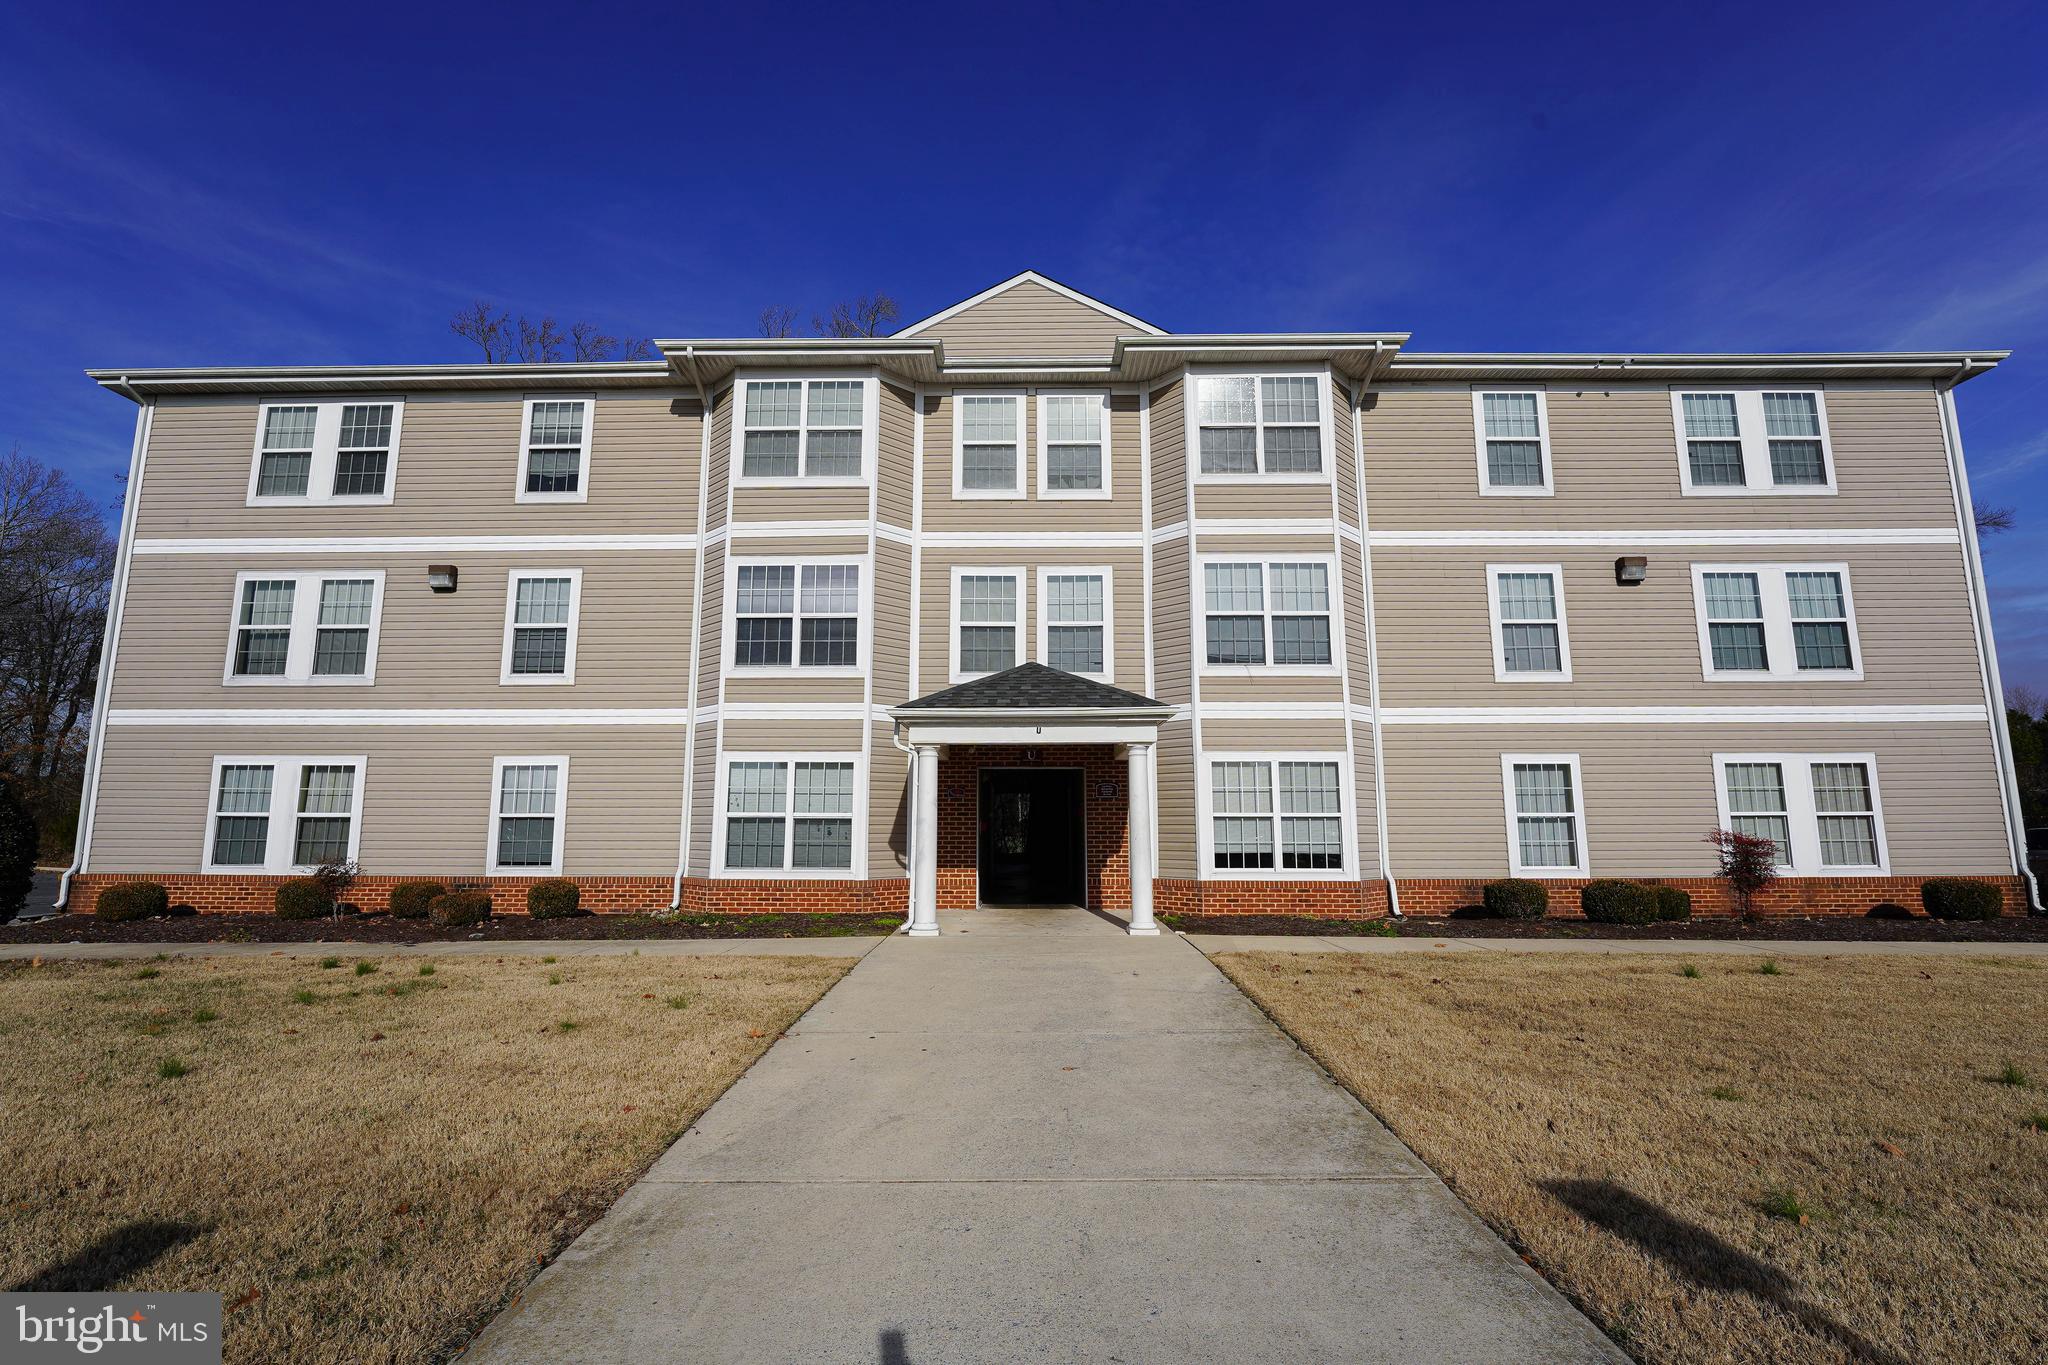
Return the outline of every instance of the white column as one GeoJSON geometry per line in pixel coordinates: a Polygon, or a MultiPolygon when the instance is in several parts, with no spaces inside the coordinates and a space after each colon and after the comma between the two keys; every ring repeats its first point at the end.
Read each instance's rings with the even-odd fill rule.
{"type": "Polygon", "coordinates": [[[1131,888],[1130,934],[1153,936],[1160,934],[1153,913],[1153,886],[1154,874],[1152,848],[1153,801],[1151,755],[1154,744],[1145,742],[1127,745],[1128,862],[1131,888]]]}
{"type": "Polygon", "coordinates": [[[939,932],[936,914],[937,904],[938,820],[940,749],[937,745],[916,745],[915,749],[914,802],[912,837],[911,902],[911,923],[907,933],[915,937],[936,937],[939,932]]]}

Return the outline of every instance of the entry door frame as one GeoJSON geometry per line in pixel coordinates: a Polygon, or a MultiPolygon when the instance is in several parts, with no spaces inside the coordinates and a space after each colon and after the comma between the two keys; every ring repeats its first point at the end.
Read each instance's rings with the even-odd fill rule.
{"type": "Polygon", "coordinates": [[[1003,772],[1049,773],[1071,773],[1077,776],[1077,793],[1080,799],[1078,822],[1080,828],[1078,904],[1087,909],[1089,896],[1088,859],[1087,770],[1084,766],[1068,764],[985,764],[976,770],[976,807],[975,811],[976,843],[976,908],[1011,908],[989,906],[981,896],[983,878],[981,838],[983,815],[981,800],[984,775],[1003,772]]]}

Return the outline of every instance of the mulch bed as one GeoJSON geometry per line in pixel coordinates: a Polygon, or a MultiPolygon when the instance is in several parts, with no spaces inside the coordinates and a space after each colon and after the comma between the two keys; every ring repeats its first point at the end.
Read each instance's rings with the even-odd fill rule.
{"type": "Polygon", "coordinates": [[[380,912],[331,920],[284,920],[264,914],[205,914],[167,917],[108,924],[89,916],[69,915],[0,927],[0,943],[71,943],[363,942],[400,944],[467,941],[784,938],[886,935],[901,927],[901,917],[836,914],[715,915],[666,922],[649,916],[613,914],[537,920],[524,915],[497,917],[474,926],[443,927],[426,920],[396,919],[380,912]]]}
{"type": "Polygon", "coordinates": [[[1578,918],[1524,921],[1464,916],[1368,920],[1269,915],[1172,915],[1161,915],[1161,922],[1183,932],[1243,935],[1386,936],[1436,938],[1590,939],[1672,941],[1760,940],[1771,941],[1980,943],[2048,942],[2048,916],[2007,917],[1981,922],[1938,921],[1922,916],[1897,920],[1859,916],[1771,917],[1748,921],[1724,916],[1642,926],[1596,924],[1578,918]]]}

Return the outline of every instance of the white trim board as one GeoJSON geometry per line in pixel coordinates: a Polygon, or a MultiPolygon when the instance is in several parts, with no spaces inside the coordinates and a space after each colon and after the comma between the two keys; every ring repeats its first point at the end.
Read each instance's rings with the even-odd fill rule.
{"type": "Polygon", "coordinates": [[[685,726],[689,720],[687,708],[562,709],[544,705],[515,708],[467,709],[377,709],[355,708],[285,709],[167,709],[127,708],[110,710],[104,719],[108,725],[163,727],[298,727],[513,726],[540,729],[561,726],[685,726]]]}
{"type": "Polygon", "coordinates": [[[595,551],[630,550],[685,551],[695,549],[698,538],[691,534],[667,535],[597,534],[587,535],[462,536],[183,538],[137,539],[132,551],[145,555],[324,554],[415,553],[437,555],[464,552],[517,552],[558,550],[595,551]]]}
{"type": "Polygon", "coordinates": [[[1748,529],[1736,530],[1682,529],[1633,530],[1609,529],[1579,531],[1427,530],[1375,530],[1367,538],[1373,546],[1398,547],[1578,546],[1601,547],[1763,545],[1805,546],[1867,544],[1956,544],[1961,538],[1954,527],[1921,528],[1748,529]]]}
{"type": "Polygon", "coordinates": [[[1748,724],[1928,723],[1984,722],[1987,713],[1981,704],[1954,705],[1740,706],[1602,707],[1382,707],[1381,724],[1457,725],[1748,724]]]}

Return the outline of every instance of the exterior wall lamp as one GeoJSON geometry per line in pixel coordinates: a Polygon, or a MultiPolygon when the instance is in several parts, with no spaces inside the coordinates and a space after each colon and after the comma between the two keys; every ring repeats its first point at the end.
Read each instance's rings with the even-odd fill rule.
{"type": "Polygon", "coordinates": [[[458,572],[456,566],[442,564],[438,565],[430,564],[427,568],[427,582],[431,590],[436,593],[454,593],[457,589],[458,572]]]}
{"type": "Polygon", "coordinates": [[[1622,556],[1615,560],[1614,570],[1616,583],[1621,586],[1638,586],[1647,580],[1647,556],[1622,556]]]}

